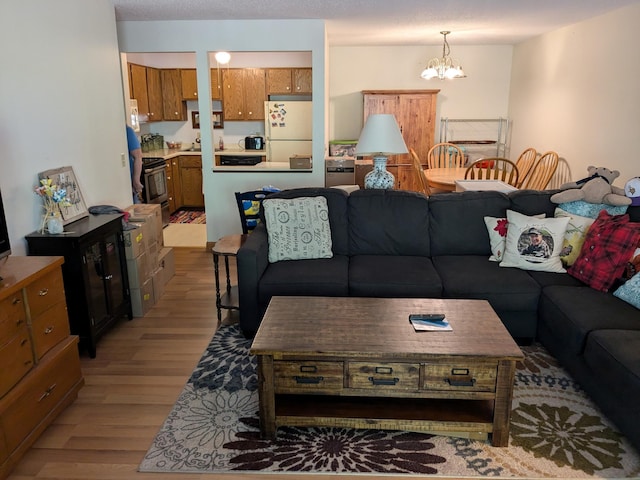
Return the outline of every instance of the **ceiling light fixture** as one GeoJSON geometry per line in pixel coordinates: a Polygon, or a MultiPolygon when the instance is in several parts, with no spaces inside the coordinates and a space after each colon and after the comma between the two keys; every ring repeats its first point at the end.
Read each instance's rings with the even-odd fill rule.
{"type": "Polygon", "coordinates": [[[442,80],[444,79],[463,78],[467,77],[458,61],[449,57],[450,49],[446,36],[452,32],[449,31],[442,31],[440,32],[444,37],[442,58],[434,58],[430,60],[421,74],[421,78],[428,80],[436,77],[442,80]]]}
{"type": "Polygon", "coordinates": [[[218,63],[222,65],[228,64],[230,60],[231,57],[229,53],[224,51],[220,51],[215,54],[215,58],[218,63]]]}

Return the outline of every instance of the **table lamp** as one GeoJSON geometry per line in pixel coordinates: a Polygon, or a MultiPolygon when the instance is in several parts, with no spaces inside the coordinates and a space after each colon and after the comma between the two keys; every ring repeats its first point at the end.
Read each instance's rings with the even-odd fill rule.
{"type": "Polygon", "coordinates": [[[365,189],[394,189],[395,181],[394,175],[386,170],[387,156],[395,154],[406,154],[408,151],[396,120],[393,114],[372,114],[367,119],[357,144],[355,151],[355,156],[369,155],[373,156],[374,169],[365,176],[364,185],[365,189]]]}

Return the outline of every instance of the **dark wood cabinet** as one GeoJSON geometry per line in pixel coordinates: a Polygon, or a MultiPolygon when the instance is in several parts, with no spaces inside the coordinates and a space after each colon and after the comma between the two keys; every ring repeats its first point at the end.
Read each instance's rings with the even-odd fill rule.
{"type": "Polygon", "coordinates": [[[80,337],[80,345],[87,349],[92,359],[96,357],[96,345],[99,338],[122,317],[132,318],[131,304],[122,230],[122,214],[106,214],[104,215],[92,215],[65,226],[64,234],[52,235],[35,232],[26,236],[30,255],[62,255],[65,259],[62,269],[71,333],[80,337]]]}
{"type": "Polygon", "coordinates": [[[179,69],[160,69],[160,75],[162,88],[163,110],[163,120],[168,121],[186,121],[186,105],[183,101],[182,83],[181,74],[179,69]]]}

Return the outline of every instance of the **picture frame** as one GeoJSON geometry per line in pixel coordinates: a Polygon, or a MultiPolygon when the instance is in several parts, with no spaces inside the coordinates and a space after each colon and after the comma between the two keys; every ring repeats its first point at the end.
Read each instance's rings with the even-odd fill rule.
{"type": "Polygon", "coordinates": [[[223,127],[223,112],[221,111],[213,111],[212,116],[212,124],[214,129],[222,129],[223,127]]]}
{"type": "Polygon", "coordinates": [[[191,112],[192,124],[192,128],[195,129],[200,129],[200,122],[199,111],[193,111],[191,112]]]}
{"type": "Polygon", "coordinates": [[[38,175],[39,179],[50,179],[54,185],[65,189],[67,193],[66,197],[72,205],[70,207],[59,207],[64,226],[85,217],[90,216],[85,203],[72,166],[66,166],[41,172],[38,175]]]}

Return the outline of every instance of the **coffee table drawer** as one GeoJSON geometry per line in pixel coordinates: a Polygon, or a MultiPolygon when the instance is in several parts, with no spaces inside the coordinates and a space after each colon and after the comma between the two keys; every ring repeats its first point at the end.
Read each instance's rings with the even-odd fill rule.
{"type": "Polygon", "coordinates": [[[399,390],[405,391],[410,390],[417,390],[419,387],[419,381],[420,365],[409,363],[394,363],[348,362],[349,388],[372,389],[399,390]]]}
{"type": "Polygon", "coordinates": [[[274,364],[274,381],[276,393],[280,393],[287,390],[306,391],[312,391],[332,389],[333,391],[342,389],[344,375],[343,362],[287,361],[276,361],[274,364]]]}
{"type": "Polygon", "coordinates": [[[496,385],[497,367],[496,363],[481,363],[467,364],[461,363],[459,364],[425,364],[423,382],[421,388],[429,390],[462,391],[489,392],[495,392],[496,385]]]}

